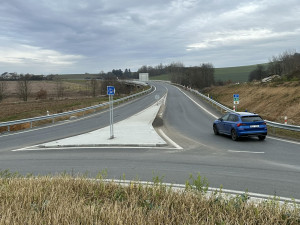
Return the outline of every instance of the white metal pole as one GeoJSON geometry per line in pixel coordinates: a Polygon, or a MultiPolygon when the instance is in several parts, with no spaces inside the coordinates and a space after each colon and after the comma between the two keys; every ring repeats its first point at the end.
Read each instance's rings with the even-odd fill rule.
{"type": "Polygon", "coordinates": [[[111,115],[112,121],[112,133],[111,137],[113,140],[114,136],[113,123],[114,123],[113,118],[113,95],[111,96],[112,100],[112,104],[111,102],[112,108],[112,117],[111,115]]]}
{"type": "Polygon", "coordinates": [[[113,96],[111,95],[109,95],[110,115],[110,139],[113,139],[114,138],[113,129],[113,96]]]}

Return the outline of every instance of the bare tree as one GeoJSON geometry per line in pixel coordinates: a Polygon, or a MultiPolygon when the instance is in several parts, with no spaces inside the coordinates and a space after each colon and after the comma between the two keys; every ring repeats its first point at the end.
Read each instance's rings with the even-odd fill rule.
{"type": "Polygon", "coordinates": [[[18,81],[17,86],[17,90],[16,90],[19,97],[21,99],[24,101],[27,101],[29,96],[30,96],[31,90],[30,79],[29,81],[30,77],[29,75],[21,75],[18,81]]]}
{"type": "Polygon", "coordinates": [[[273,56],[271,60],[269,60],[268,69],[269,74],[275,74],[282,75],[286,75],[291,73],[299,68],[300,64],[300,57],[299,53],[296,53],[296,51],[285,51],[277,57],[278,56],[273,56]]]}
{"type": "Polygon", "coordinates": [[[0,102],[5,98],[7,97],[7,92],[8,86],[6,81],[0,81],[0,102]]]}
{"type": "Polygon", "coordinates": [[[92,78],[90,82],[91,88],[91,93],[93,97],[96,97],[98,87],[98,83],[96,79],[94,77],[93,80],[92,78]]]}
{"type": "Polygon", "coordinates": [[[56,84],[56,88],[57,98],[63,98],[65,93],[65,89],[62,79],[56,76],[55,80],[56,84]]]}

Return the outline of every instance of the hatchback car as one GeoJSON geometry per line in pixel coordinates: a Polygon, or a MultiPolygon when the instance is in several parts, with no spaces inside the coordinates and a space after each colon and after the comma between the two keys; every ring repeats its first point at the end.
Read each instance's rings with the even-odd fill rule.
{"type": "Polygon", "coordinates": [[[266,123],[258,114],[247,112],[231,112],[226,114],[220,118],[214,121],[213,126],[213,130],[216,135],[221,134],[230,135],[232,139],[232,140],[237,141],[240,137],[251,136],[257,136],[260,140],[264,140],[266,138],[267,134],[267,127],[266,123]]]}

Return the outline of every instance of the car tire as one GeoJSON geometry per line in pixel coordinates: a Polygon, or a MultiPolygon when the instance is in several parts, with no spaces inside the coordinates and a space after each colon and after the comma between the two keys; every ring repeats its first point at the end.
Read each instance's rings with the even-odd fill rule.
{"type": "Polygon", "coordinates": [[[238,137],[235,129],[232,129],[231,132],[231,137],[233,141],[238,141],[238,137]]]}
{"type": "Polygon", "coordinates": [[[260,135],[258,136],[259,140],[263,141],[264,139],[265,141],[266,136],[264,135],[260,135]]]}
{"type": "Polygon", "coordinates": [[[219,132],[216,125],[213,125],[213,130],[215,135],[219,135],[219,132]]]}

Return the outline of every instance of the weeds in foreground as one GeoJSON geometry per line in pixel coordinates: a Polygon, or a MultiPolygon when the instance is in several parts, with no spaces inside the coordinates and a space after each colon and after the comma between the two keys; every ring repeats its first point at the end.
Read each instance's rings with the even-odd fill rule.
{"type": "Polygon", "coordinates": [[[99,172],[98,180],[93,180],[82,177],[74,177],[66,175],[47,177],[22,177],[18,174],[2,171],[0,175],[0,224],[300,224],[300,210],[299,206],[290,207],[286,205],[280,206],[278,202],[274,199],[257,203],[250,202],[247,194],[234,197],[226,197],[216,191],[210,195],[204,194],[208,184],[206,180],[198,174],[197,178],[190,176],[187,190],[181,192],[175,191],[171,188],[161,185],[161,176],[155,176],[152,180],[158,181],[153,185],[142,185],[138,183],[132,183],[126,187],[114,182],[105,182],[101,179],[106,176],[107,170],[99,172]]]}

